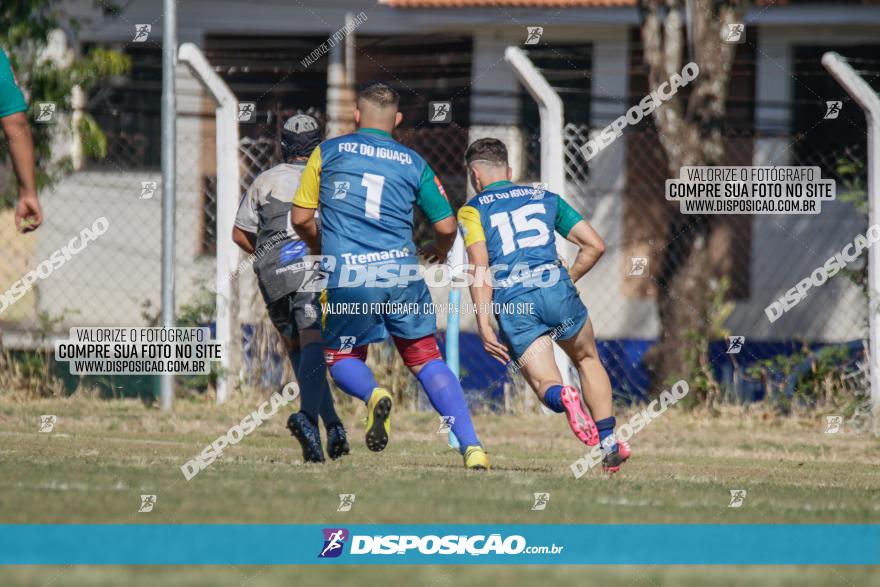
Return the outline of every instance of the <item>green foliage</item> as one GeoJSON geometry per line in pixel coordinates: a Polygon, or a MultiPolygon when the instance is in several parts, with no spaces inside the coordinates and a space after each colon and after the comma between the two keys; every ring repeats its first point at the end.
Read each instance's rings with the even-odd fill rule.
{"type": "MultiPolygon", "coordinates": [[[[209,324],[213,320],[216,313],[216,298],[206,286],[202,286],[199,291],[189,303],[182,305],[176,318],[176,325],[182,327],[203,327],[209,324]]],[[[201,375],[179,376],[178,380],[184,388],[194,392],[205,392],[209,387],[216,387],[217,378],[221,375],[219,363],[212,363],[212,368],[209,374],[201,375]]]]}
{"type": "Polygon", "coordinates": [[[839,201],[851,203],[859,212],[867,216],[868,211],[867,194],[865,182],[866,173],[864,161],[858,159],[838,158],[836,165],[836,169],[839,179],[837,186],[837,197],[839,201]]]}
{"type": "MultiPolygon", "coordinates": [[[[75,55],[71,50],[61,59],[48,59],[45,52],[51,37],[63,35],[62,30],[75,32],[82,24],[63,13],[60,0],[0,0],[0,20],[5,24],[0,30],[0,44],[8,54],[19,83],[28,96],[30,102],[53,102],[57,105],[55,122],[48,124],[35,124],[30,116],[36,158],[37,188],[41,190],[48,188],[72,171],[70,158],[51,152],[57,137],[72,133],[71,100],[73,89],[77,86],[86,93],[104,78],[126,74],[131,68],[130,58],[123,53],[102,48],[94,48],[84,55],[75,55]]],[[[106,137],[92,118],[85,114],[78,125],[85,152],[89,157],[104,158],[107,153],[106,137]]],[[[16,199],[17,187],[13,181],[0,195],[0,207],[9,207],[16,199]]],[[[4,137],[0,142],[0,164],[8,160],[8,148],[4,137]]],[[[95,2],[104,12],[119,12],[115,7],[104,2],[95,2]]]]}
{"type": "MultiPolygon", "coordinates": [[[[735,303],[726,298],[730,287],[730,280],[728,276],[723,277],[712,281],[707,292],[708,324],[698,329],[689,329],[684,336],[688,344],[682,351],[687,369],[687,380],[692,391],[685,400],[685,405],[691,407],[700,404],[712,409],[721,398],[721,388],[713,373],[709,356],[709,345],[711,341],[725,338],[731,334],[724,326],[735,308],[735,303]]],[[[666,381],[667,386],[672,385],[676,380],[666,381]]]]}
{"type": "Polygon", "coordinates": [[[762,381],[766,391],[766,401],[782,413],[789,413],[795,409],[828,408],[838,410],[847,417],[854,415],[865,402],[867,385],[865,371],[846,372],[845,368],[853,359],[847,346],[841,345],[831,345],[814,352],[805,346],[801,351],[791,354],[782,354],[756,363],[746,370],[746,376],[762,381]],[[798,377],[792,394],[786,394],[786,386],[792,376],[798,377]]]}
{"type": "MultiPolygon", "coordinates": [[[[790,413],[793,409],[817,407],[839,409],[846,417],[855,414],[865,402],[867,383],[864,370],[847,374],[844,367],[853,361],[847,346],[827,346],[813,353],[805,344],[801,351],[790,354],[782,354],[755,363],[744,371],[746,376],[760,381],[765,389],[765,401],[782,413],[790,413]],[[786,387],[791,377],[800,371],[805,371],[799,374],[792,394],[786,393],[786,387]],[[809,369],[803,370],[805,364],[809,364],[809,369]]],[[[866,175],[865,161],[853,158],[839,158],[836,163],[836,172],[839,178],[837,185],[837,200],[849,203],[867,219],[868,207],[865,179],[866,175]]],[[[860,269],[844,268],[840,271],[868,296],[867,275],[867,262],[860,269]]]]}
{"type": "Polygon", "coordinates": [[[84,150],[86,156],[92,159],[102,159],[106,157],[107,153],[107,140],[102,130],[91,115],[84,114],[78,123],[77,129],[81,137],[84,150]]]}
{"type": "Polygon", "coordinates": [[[188,327],[204,326],[212,321],[216,310],[216,297],[207,287],[202,286],[192,300],[180,308],[177,317],[177,326],[188,327]]]}
{"type": "MultiPolygon", "coordinates": [[[[858,159],[838,158],[836,169],[839,178],[837,189],[837,199],[851,204],[858,212],[864,216],[867,223],[868,211],[867,189],[865,181],[866,176],[865,161],[858,159]]],[[[841,274],[845,276],[860,289],[867,297],[869,293],[868,286],[868,263],[863,263],[861,267],[856,269],[846,267],[841,270],[841,274]]]]}
{"type": "Polygon", "coordinates": [[[67,314],[74,314],[78,312],[65,309],[61,315],[53,316],[46,312],[40,312],[37,317],[36,340],[35,349],[13,352],[5,351],[0,359],[0,390],[19,393],[26,399],[63,396],[64,392],[63,383],[56,373],[57,365],[52,359],[53,349],[49,338],[66,319],[67,314]]]}
{"type": "MultiPolygon", "coordinates": [[[[202,283],[194,297],[179,308],[176,317],[176,327],[205,327],[213,321],[216,311],[216,298],[206,284],[202,283]]],[[[210,374],[202,375],[183,375],[176,378],[179,385],[185,390],[192,392],[204,392],[210,387],[216,387],[217,378],[223,375],[222,370],[218,363],[212,363],[212,369],[210,374]]],[[[149,326],[160,326],[160,310],[152,310],[152,303],[148,300],[143,302],[141,314],[149,326]]]]}

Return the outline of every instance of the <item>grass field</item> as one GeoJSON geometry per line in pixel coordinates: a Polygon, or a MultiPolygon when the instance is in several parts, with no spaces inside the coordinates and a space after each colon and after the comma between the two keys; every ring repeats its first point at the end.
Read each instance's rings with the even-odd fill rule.
{"type": "MultiPolygon", "coordinates": [[[[262,399],[251,395],[218,408],[208,403],[180,402],[169,416],[134,401],[50,400],[22,403],[0,398],[0,523],[19,523],[617,523],[880,523],[880,442],[867,435],[824,434],[824,419],[781,419],[732,410],[717,418],[697,418],[673,409],[631,440],[635,456],[613,480],[595,471],[576,481],[567,467],[584,452],[560,419],[544,416],[477,415],[476,424],[492,460],[492,470],[484,474],[464,471],[459,456],[446,448],[437,417],[429,413],[396,413],[391,445],[381,454],[367,452],[361,436],[363,409],[345,414],[354,453],[340,462],[319,466],[302,464],[298,450],[283,428],[287,413],[280,413],[187,483],[179,467],[253,409],[262,399]],[[159,496],[153,513],[136,513],[143,493],[159,496]],[[58,418],[52,433],[38,433],[40,414],[55,414],[58,418]],[[337,512],[339,492],[358,496],[351,512],[337,512]],[[532,512],[533,492],[550,492],[548,509],[532,512]],[[728,508],[731,488],[747,490],[742,508],[728,508]]],[[[406,585],[534,584],[545,581],[656,585],[880,585],[880,573],[868,568],[776,567],[496,567],[350,568],[184,567],[162,568],[112,567],[56,568],[14,567],[0,570],[1,585],[197,585],[268,585],[335,581],[343,584],[406,585]]]]}

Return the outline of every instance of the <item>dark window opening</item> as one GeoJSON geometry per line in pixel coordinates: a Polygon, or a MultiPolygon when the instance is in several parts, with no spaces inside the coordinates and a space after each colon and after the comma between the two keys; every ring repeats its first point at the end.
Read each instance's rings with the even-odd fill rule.
{"type": "Polygon", "coordinates": [[[388,82],[401,94],[400,110],[404,114],[402,129],[441,126],[429,122],[429,102],[451,102],[452,124],[466,128],[470,123],[470,96],[472,57],[472,38],[458,35],[433,34],[427,35],[368,37],[358,36],[355,54],[358,86],[372,80],[388,82]]]}
{"type": "Polygon", "coordinates": [[[821,64],[822,55],[828,51],[835,51],[849,60],[854,69],[861,71],[863,76],[875,91],[880,91],[880,69],[875,58],[880,54],[880,45],[854,45],[840,47],[798,46],[793,49],[794,66],[793,95],[795,106],[792,110],[791,129],[796,165],[814,165],[822,168],[822,176],[841,179],[838,169],[848,162],[865,162],[867,155],[867,124],[863,111],[849,96],[844,89],[821,64]],[[842,106],[837,118],[825,120],[828,101],[841,101],[842,106]]]}
{"type": "MultiPolygon", "coordinates": [[[[525,48],[530,59],[562,99],[565,123],[580,126],[588,126],[590,122],[592,91],[591,79],[593,62],[593,48],[591,43],[556,43],[525,48]]],[[[523,177],[536,179],[540,177],[540,119],[538,105],[525,88],[521,86],[521,123],[524,134],[524,162],[523,177]]],[[[582,181],[586,180],[586,167],[566,164],[568,179],[582,181]],[[571,177],[577,167],[577,177],[571,177]]]]}
{"type": "Polygon", "coordinates": [[[302,61],[308,57],[327,40],[326,35],[294,36],[207,35],[205,41],[205,56],[230,87],[240,102],[254,102],[256,113],[254,122],[239,124],[240,136],[255,138],[268,135],[275,136],[278,122],[273,115],[278,111],[306,111],[311,108],[324,112],[326,100],[328,52],[310,64],[303,65],[302,61]]]}
{"type": "Polygon", "coordinates": [[[107,142],[107,157],[103,159],[90,159],[85,163],[89,168],[128,169],[159,169],[161,162],[161,49],[154,47],[126,46],[121,50],[131,58],[132,66],[127,75],[106,79],[89,93],[85,109],[95,120],[106,136],[107,142]]]}

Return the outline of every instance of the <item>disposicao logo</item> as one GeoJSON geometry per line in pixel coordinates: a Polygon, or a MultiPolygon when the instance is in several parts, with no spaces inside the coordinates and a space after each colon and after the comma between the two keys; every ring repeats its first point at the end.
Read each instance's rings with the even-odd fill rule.
{"type": "Polygon", "coordinates": [[[381,535],[373,534],[369,535],[351,534],[344,528],[324,528],[323,533],[323,546],[317,558],[335,558],[341,556],[348,541],[348,552],[349,556],[364,555],[425,555],[429,556],[440,555],[454,556],[517,555],[558,556],[563,550],[565,545],[550,544],[538,545],[528,545],[524,535],[511,535],[503,536],[498,533],[471,535],[450,534],[446,535],[409,535],[405,534],[381,535]]]}
{"type": "Polygon", "coordinates": [[[338,557],[342,554],[344,545],[349,536],[348,530],[343,528],[326,528],[322,530],[324,539],[322,549],[318,556],[320,558],[334,558],[338,557]]]}

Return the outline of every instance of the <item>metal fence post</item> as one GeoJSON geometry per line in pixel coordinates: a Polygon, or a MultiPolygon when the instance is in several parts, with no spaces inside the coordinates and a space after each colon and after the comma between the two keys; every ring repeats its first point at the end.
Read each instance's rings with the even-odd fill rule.
{"type": "MultiPolygon", "coordinates": [[[[175,91],[176,39],[176,2],[172,0],[164,0],[164,16],[162,58],[162,99],[161,120],[162,134],[161,157],[162,179],[162,259],[161,282],[162,293],[161,322],[166,329],[175,325],[174,266],[176,173],[176,102],[175,91]]],[[[161,374],[160,401],[161,409],[168,410],[172,409],[174,394],[174,376],[170,374],[161,374]]]]}
{"type": "MultiPolygon", "coordinates": [[[[822,58],[822,64],[843,87],[864,111],[867,123],[867,192],[869,216],[868,226],[877,225],[880,212],[880,168],[877,160],[880,155],[880,134],[877,129],[880,122],[880,98],[863,78],[857,74],[844,58],[835,52],[826,52],[822,58]]],[[[868,256],[869,324],[869,375],[873,428],[875,434],[880,434],[880,326],[877,315],[878,294],[880,294],[880,257],[875,250],[869,250],[868,256]]]]}
{"type": "Polygon", "coordinates": [[[231,240],[232,229],[239,196],[239,156],[238,101],[229,87],[213,69],[200,49],[192,43],[184,43],[179,50],[180,61],[187,64],[209,94],[216,106],[217,203],[216,208],[216,237],[217,257],[216,280],[216,336],[225,346],[224,359],[219,363],[225,374],[217,379],[217,404],[227,400],[230,386],[239,376],[241,350],[241,331],[238,324],[237,301],[232,282],[235,277],[239,260],[238,249],[231,240]]]}

